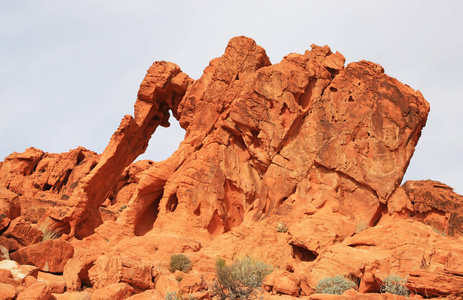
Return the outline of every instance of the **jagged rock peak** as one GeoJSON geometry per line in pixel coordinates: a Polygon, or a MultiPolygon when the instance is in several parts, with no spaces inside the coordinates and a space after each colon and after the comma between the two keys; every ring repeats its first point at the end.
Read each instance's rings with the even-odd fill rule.
{"type": "Polygon", "coordinates": [[[75,230],[82,237],[92,233],[101,221],[98,209],[116,185],[123,170],[145,150],[151,135],[158,125],[168,126],[169,109],[187,132],[178,150],[166,161],[154,164],[143,173],[128,206],[117,222],[129,224],[134,233],[148,207],[156,207],[156,218],[150,220],[154,223],[177,219],[175,226],[185,226],[200,231],[205,230],[212,236],[226,232],[242,223],[246,214],[252,214],[255,220],[274,213],[279,209],[314,214],[329,207],[346,215],[372,223],[400,183],[426,120],[429,106],[420,93],[385,74],[382,66],[366,61],[362,61],[344,66],[345,58],[339,52],[333,53],[328,46],[314,46],[303,54],[291,53],[280,62],[272,66],[264,50],[251,39],[244,37],[230,39],[223,56],[213,59],[199,80],[193,81],[174,64],[166,62],[156,62],[150,68],[141,85],[135,105],[135,118],[126,115],[94,169],[80,182],[70,199],[73,207],[65,212],[59,211],[50,215],[51,220],[74,235],[75,230]],[[359,206],[367,206],[360,215],[354,203],[360,201],[359,206]]]}
{"type": "Polygon", "coordinates": [[[264,286],[268,292],[293,296],[311,296],[319,279],[342,274],[358,280],[358,290],[343,294],[348,299],[376,299],[386,276],[394,274],[409,278],[405,284],[413,293],[427,297],[462,297],[462,197],[438,181],[401,182],[427,120],[429,105],[419,92],[387,75],[380,65],[367,61],[346,64],[343,55],[325,46],[313,46],[303,54],[291,53],[272,66],[264,50],[250,38],[234,37],[228,44],[223,55],[212,60],[198,80],[193,80],[172,62],[157,61],[149,68],[138,92],[133,116],[125,115],[101,156],[82,148],[59,154],[49,154],[34,148],[10,155],[0,165],[0,246],[8,250],[0,258],[36,264],[42,271],[50,268],[44,248],[58,258],[52,269],[62,271],[68,291],[92,285],[96,296],[124,290],[127,295],[148,290],[145,295],[164,297],[167,291],[178,290],[206,298],[211,296],[202,278],[213,278],[214,261],[220,256],[228,260],[259,253],[279,269],[266,278],[264,286]],[[185,130],[185,138],[175,153],[163,162],[133,161],[146,150],[150,138],[159,125],[168,126],[171,113],[185,130]],[[181,283],[159,264],[180,251],[192,257],[194,272],[184,276],[181,283]],[[60,234],[71,242],[46,242],[36,245],[45,234],[44,228],[60,234]],[[28,259],[37,252],[40,259],[28,259]]]}

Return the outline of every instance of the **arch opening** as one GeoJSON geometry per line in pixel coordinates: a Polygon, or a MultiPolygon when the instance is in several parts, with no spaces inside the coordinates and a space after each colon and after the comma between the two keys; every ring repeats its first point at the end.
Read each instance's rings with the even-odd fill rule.
{"type": "Polygon", "coordinates": [[[136,236],[142,236],[146,234],[148,232],[153,229],[155,221],[156,221],[159,213],[159,205],[160,201],[162,198],[162,194],[159,196],[153,201],[151,203],[145,210],[142,214],[140,218],[135,227],[135,232],[134,232],[136,236]]]}
{"type": "Polygon", "coordinates": [[[166,128],[161,126],[157,127],[156,131],[152,135],[149,141],[146,151],[137,158],[136,161],[145,160],[162,161],[168,158],[178,149],[180,144],[184,139],[185,134],[185,130],[181,128],[179,122],[175,118],[171,117],[169,119],[170,126],[166,128]]]}

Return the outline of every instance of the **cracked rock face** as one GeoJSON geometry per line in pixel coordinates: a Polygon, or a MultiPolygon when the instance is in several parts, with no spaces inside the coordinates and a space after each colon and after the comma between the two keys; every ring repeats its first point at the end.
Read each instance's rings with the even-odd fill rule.
{"type": "Polygon", "coordinates": [[[289,54],[279,63],[272,65],[264,50],[251,39],[238,36],[230,40],[223,56],[212,60],[200,78],[194,82],[173,63],[157,62],[150,67],[138,93],[134,115],[124,117],[105,150],[84,177],[73,183],[72,190],[65,186],[74,164],[52,171],[46,167],[56,165],[49,154],[48,161],[32,156],[23,158],[17,155],[5,161],[5,169],[14,159],[21,160],[21,175],[35,172],[38,165],[43,173],[52,172],[47,182],[39,174],[35,175],[37,187],[52,187],[58,194],[67,189],[66,205],[48,212],[41,225],[81,238],[90,235],[106,218],[101,216],[101,206],[109,196],[112,203],[123,202],[127,203],[114,219],[133,233],[141,236],[156,226],[182,228],[214,237],[240,225],[248,215],[258,220],[276,213],[294,214],[299,221],[317,225],[326,217],[330,219],[334,236],[309,251],[317,252],[336,239],[342,239],[353,230],[344,230],[344,222],[374,224],[388,200],[400,183],[426,120],[430,107],[420,93],[386,75],[382,66],[362,60],[344,67],[344,57],[339,53],[333,53],[328,46],[314,46],[303,54],[289,54]],[[137,177],[136,183],[123,200],[116,197],[123,188],[121,173],[146,149],[149,140],[158,125],[167,126],[170,111],[187,133],[178,150],[168,160],[148,165],[137,177]]]}
{"type": "Polygon", "coordinates": [[[411,277],[405,285],[417,293],[427,297],[426,285],[434,280],[431,296],[461,295],[461,282],[454,280],[462,273],[461,253],[462,219],[462,197],[453,193],[450,187],[435,181],[401,182],[429,113],[429,105],[419,92],[385,74],[382,66],[364,60],[346,65],[344,57],[327,46],[314,46],[303,54],[290,53],[278,63],[272,65],[264,49],[247,37],[232,38],[222,56],[212,60],[199,80],[192,80],[173,63],[157,61],[149,68],[138,93],[133,116],[125,115],[101,156],[82,148],[59,154],[48,154],[32,147],[22,154],[14,153],[0,163],[0,187],[3,191],[4,211],[10,213],[1,220],[9,235],[1,241],[11,253],[26,245],[22,240],[33,241],[32,231],[40,235],[39,228],[55,231],[70,239],[76,253],[63,270],[68,290],[78,290],[84,284],[109,291],[111,285],[129,285],[139,292],[156,286],[156,290],[179,288],[177,280],[156,267],[175,253],[187,253],[192,257],[194,271],[213,277],[214,260],[219,256],[229,260],[257,253],[264,255],[266,261],[281,269],[265,282],[266,290],[294,296],[308,296],[315,291],[318,280],[328,276],[349,275],[358,280],[360,293],[379,292],[381,280],[392,274],[411,277]],[[134,160],[146,150],[150,138],[158,126],[169,126],[170,115],[176,118],[185,132],[185,138],[171,158],[159,162],[134,160]],[[452,280],[457,283],[448,285],[438,283],[452,280]],[[14,203],[20,201],[20,210],[15,210],[14,203]]]}
{"type": "MultiPolygon", "coordinates": [[[[344,67],[344,57],[339,53],[332,53],[329,47],[312,46],[312,50],[302,54],[290,54],[277,64],[271,65],[263,49],[247,38],[237,37],[230,41],[223,56],[211,61],[201,78],[190,85],[177,110],[181,126],[186,129],[185,139],[171,158],[155,165],[144,172],[127,210],[122,215],[118,222],[130,224],[135,232],[147,208],[152,205],[158,208],[155,222],[168,227],[175,220],[175,226],[206,231],[212,236],[224,233],[241,224],[248,214],[257,220],[275,213],[294,211],[297,216],[313,215],[313,219],[331,214],[340,215],[354,222],[374,223],[380,215],[381,205],[385,203],[400,183],[426,120],[430,107],[420,93],[386,75],[382,67],[364,60],[344,67]]],[[[343,227],[342,222],[337,222],[336,227],[343,227]]]]}

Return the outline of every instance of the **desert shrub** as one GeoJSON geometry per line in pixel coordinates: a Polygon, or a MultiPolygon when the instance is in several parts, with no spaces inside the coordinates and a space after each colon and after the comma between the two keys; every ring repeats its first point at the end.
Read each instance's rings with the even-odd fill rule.
{"type": "Polygon", "coordinates": [[[176,293],[177,292],[170,292],[165,295],[165,300],[196,300],[198,299],[190,295],[188,297],[184,297],[180,292],[176,293]]]}
{"type": "Polygon", "coordinates": [[[233,300],[238,299],[243,300],[258,296],[256,295],[261,286],[264,278],[273,271],[273,267],[270,265],[247,256],[242,259],[236,261],[228,267],[224,259],[219,258],[216,263],[216,278],[212,284],[212,292],[222,300],[228,299],[233,300]]]}
{"type": "Polygon", "coordinates": [[[387,277],[383,280],[383,284],[381,288],[381,292],[385,293],[389,293],[397,295],[406,296],[408,297],[410,293],[409,289],[405,286],[406,278],[404,279],[401,277],[396,275],[392,275],[387,277]]]}
{"type": "Polygon", "coordinates": [[[177,270],[184,272],[188,272],[192,267],[192,263],[190,259],[190,258],[183,254],[175,254],[171,256],[170,262],[169,269],[171,272],[175,272],[177,270]]]}
{"type": "Polygon", "coordinates": [[[363,221],[359,221],[361,222],[357,223],[355,231],[356,234],[361,232],[367,229],[368,229],[369,226],[367,222],[363,221]]]}
{"type": "Polygon", "coordinates": [[[356,285],[353,281],[349,280],[342,276],[338,275],[339,276],[332,277],[328,277],[320,280],[317,285],[316,289],[317,293],[326,294],[342,295],[344,292],[352,288],[356,287],[356,285]]]}
{"type": "Polygon", "coordinates": [[[178,296],[176,292],[170,292],[165,295],[165,300],[177,300],[178,298],[178,296]]]}
{"type": "Polygon", "coordinates": [[[276,231],[282,233],[284,233],[288,231],[288,229],[286,225],[284,223],[280,222],[279,222],[276,227],[276,231]]]}

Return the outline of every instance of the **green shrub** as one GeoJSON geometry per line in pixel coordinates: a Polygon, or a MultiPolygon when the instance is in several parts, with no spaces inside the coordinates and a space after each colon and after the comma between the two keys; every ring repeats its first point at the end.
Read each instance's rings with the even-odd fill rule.
{"type": "Polygon", "coordinates": [[[281,222],[280,221],[276,227],[276,231],[282,233],[284,233],[288,231],[288,229],[286,225],[283,223],[281,222]]]}
{"type": "Polygon", "coordinates": [[[256,295],[261,286],[264,278],[273,271],[273,267],[270,265],[247,256],[242,259],[235,262],[228,267],[224,259],[219,258],[216,263],[216,278],[212,284],[212,292],[222,300],[228,299],[233,300],[238,299],[243,300],[258,296],[256,295]]]}
{"type": "Polygon", "coordinates": [[[342,295],[344,292],[357,286],[356,285],[353,281],[351,281],[342,276],[338,275],[339,276],[325,278],[319,281],[316,288],[317,293],[326,294],[342,295]]]}
{"type": "Polygon", "coordinates": [[[405,286],[406,278],[404,279],[401,277],[396,275],[392,275],[387,277],[383,280],[383,284],[381,288],[381,292],[385,293],[389,293],[408,297],[410,293],[409,289],[405,286]]]}
{"type": "Polygon", "coordinates": [[[169,269],[171,272],[175,272],[177,270],[184,272],[188,272],[192,267],[192,263],[190,259],[190,258],[183,254],[175,254],[171,256],[170,262],[169,269]]]}

